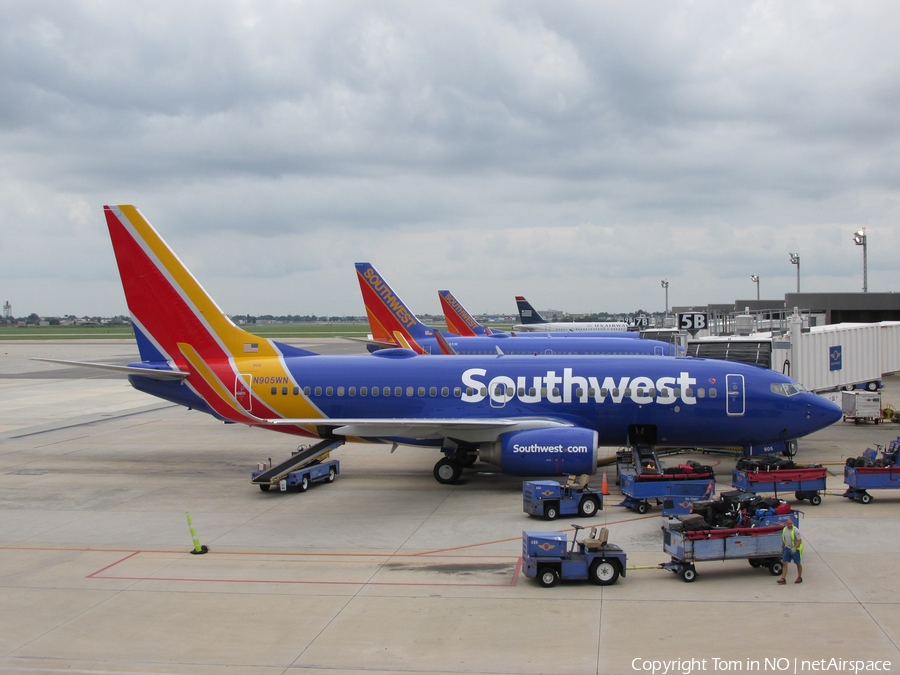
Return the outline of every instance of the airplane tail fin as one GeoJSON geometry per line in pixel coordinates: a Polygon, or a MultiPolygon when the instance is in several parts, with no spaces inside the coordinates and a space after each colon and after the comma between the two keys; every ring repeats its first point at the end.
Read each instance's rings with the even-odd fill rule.
{"type": "Polygon", "coordinates": [[[474,319],[452,294],[449,290],[438,291],[443,311],[449,332],[462,336],[490,335],[490,331],[483,326],[474,319]]]}
{"type": "Polygon", "coordinates": [[[544,323],[546,322],[541,316],[523,296],[517,296],[516,299],[521,324],[525,325],[529,324],[544,323]]]}
{"type": "Polygon", "coordinates": [[[401,346],[410,346],[418,352],[420,348],[416,342],[417,338],[432,336],[435,331],[417,318],[370,263],[356,263],[357,274],[372,333],[374,339],[392,341],[401,346]],[[402,335],[403,341],[397,337],[402,335]]]}
{"type": "MultiPolygon", "coordinates": [[[[247,355],[276,355],[273,344],[234,325],[140,212],[132,205],[104,206],[104,211],[142,361],[149,362],[165,362],[180,368],[188,367],[180,345],[189,344],[207,362],[247,355]]],[[[305,350],[291,349],[296,354],[305,350]]]]}

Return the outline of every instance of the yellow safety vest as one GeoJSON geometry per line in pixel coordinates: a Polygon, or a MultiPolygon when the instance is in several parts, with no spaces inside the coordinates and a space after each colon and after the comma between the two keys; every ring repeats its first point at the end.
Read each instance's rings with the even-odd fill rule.
{"type": "MultiPolygon", "coordinates": [[[[796,534],[797,530],[796,526],[790,530],[791,534],[791,541],[790,548],[797,548],[798,552],[802,555],[803,549],[803,542],[801,538],[799,548],[796,544],[796,534]]],[[[789,530],[785,527],[782,531],[783,545],[787,548],[786,532],[789,530]]]]}

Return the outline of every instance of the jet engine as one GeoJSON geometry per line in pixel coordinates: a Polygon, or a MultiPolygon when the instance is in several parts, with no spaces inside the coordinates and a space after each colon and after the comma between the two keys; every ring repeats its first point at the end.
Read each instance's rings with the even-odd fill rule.
{"type": "Polygon", "coordinates": [[[598,435],[596,431],[573,427],[556,427],[550,428],[511,432],[502,435],[493,443],[482,445],[479,451],[479,460],[499,466],[503,473],[511,475],[547,475],[592,474],[596,473],[598,457],[598,435]]]}

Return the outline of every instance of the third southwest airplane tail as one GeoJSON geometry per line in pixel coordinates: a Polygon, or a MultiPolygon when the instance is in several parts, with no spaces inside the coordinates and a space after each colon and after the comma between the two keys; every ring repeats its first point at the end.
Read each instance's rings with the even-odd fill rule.
{"type": "Polygon", "coordinates": [[[465,337],[470,337],[480,335],[492,335],[492,330],[478,323],[453,295],[449,290],[439,290],[439,295],[448,330],[452,333],[465,337]]]}

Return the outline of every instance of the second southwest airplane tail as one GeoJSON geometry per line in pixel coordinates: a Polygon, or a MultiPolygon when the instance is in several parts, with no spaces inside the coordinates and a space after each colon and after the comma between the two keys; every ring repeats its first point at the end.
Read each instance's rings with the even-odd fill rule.
{"type": "Polygon", "coordinates": [[[401,347],[412,349],[420,354],[425,353],[424,349],[418,344],[417,340],[426,337],[431,338],[436,331],[419,320],[370,263],[360,262],[355,265],[362,294],[372,332],[373,338],[378,341],[392,342],[401,347]]]}

